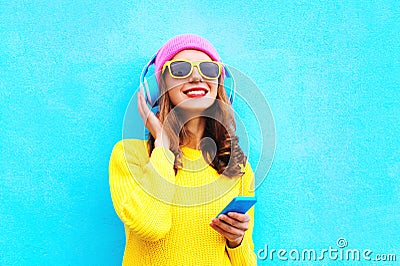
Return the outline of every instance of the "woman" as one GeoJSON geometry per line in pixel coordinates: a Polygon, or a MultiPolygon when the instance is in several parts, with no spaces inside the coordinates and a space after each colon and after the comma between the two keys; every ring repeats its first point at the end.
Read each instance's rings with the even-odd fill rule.
{"type": "Polygon", "coordinates": [[[126,235],[126,244],[123,261],[123,265],[256,265],[252,236],[254,212],[253,208],[246,214],[232,212],[215,217],[237,195],[254,196],[253,181],[254,175],[245,155],[238,144],[232,110],[223,85],[224,71],[218,53],[208,41],[197,35],[187,34],[174,37],[161,47],[156,56],[155,63],[156,77],[160,88],[159,109],[157,114],[152,113],[146,103],[143,92],[138,93],[138,110],[150,134],[148,140],[123,140],[116,144],[111,155],[109,168],[111,195],[116,212],[124,224],[126,235]]]}

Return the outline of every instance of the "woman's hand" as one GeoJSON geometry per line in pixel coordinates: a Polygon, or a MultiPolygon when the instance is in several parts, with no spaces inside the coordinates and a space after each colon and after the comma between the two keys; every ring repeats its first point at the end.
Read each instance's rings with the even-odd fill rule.
{"type": "Polygon", "coordinates": [[[210,224],[211,227],[222,235],[227,239],[227,243],[230,248],[234,248],[240,245],[243,239],[245,233],[248,229],[248,223],[249,225],[250,218],[247,214],[243,214],[234,212],[229,212],[226,216],[226,214],[219,215],[218,218],[213,218],[210,224]]]}
{"type": "Polygon", "coordinates": [[[170,142],[168,137],[164,130],[163,131],[163,126],[160,121],[155,115],[149,108],[146,103],[146,101],[144,97],[143,92],[138,92],[138,110],[141,117],[146,127],[150,132],[155,139],[155,147],[164,147],[168,149],[169,149],[170,142]]]}

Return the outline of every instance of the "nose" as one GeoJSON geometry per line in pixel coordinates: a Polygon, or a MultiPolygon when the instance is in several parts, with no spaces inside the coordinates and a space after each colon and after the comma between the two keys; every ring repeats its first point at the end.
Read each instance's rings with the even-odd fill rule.
{"type": "Polygon", "coordinates": [[[197,82],[202,81],[202,77],[199,71],[197,66],[195,66],[194,65],[193,70],[189,78],[189,81],[192,82],[197,82]]]}

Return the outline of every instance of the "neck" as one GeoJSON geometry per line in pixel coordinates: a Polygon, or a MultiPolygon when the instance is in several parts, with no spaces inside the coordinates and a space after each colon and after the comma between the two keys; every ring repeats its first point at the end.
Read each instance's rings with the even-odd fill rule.
{"type": "Polygon", "coordinates": [[[189,138],[189,139],[184,141],[188,144],[186,144],[187,147],[195,149],[199,149],[201,139],[202,139],[205,128],[205,123],[206,121],[204,117],[196,117],[191,119],[184,125],[191,134],[192,134],[193,138],[189,138]]]}

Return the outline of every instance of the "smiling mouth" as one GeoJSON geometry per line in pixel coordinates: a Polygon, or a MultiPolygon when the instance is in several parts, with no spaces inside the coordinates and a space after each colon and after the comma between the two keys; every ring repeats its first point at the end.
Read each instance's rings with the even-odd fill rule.
{"type": "Polygon", "coordinates": [[[195,88],[182,92],[189,97],[193,98],[198,97],[202,97],[204,96],[209,92],[205,89],[201,88],[195,88]]]}

